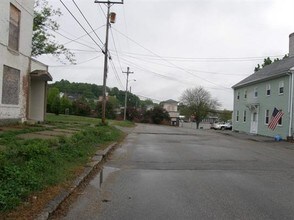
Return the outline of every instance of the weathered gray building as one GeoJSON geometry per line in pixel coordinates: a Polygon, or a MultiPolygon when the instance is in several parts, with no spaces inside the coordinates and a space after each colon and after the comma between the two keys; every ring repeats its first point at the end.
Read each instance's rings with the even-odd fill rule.
{"type": "Polygon", "coordinates": [[[4,123],[14,121],[26,121],[28,120],[43,121],[45,114],[46,89],[47,81],[52,80],[52,78],[47,70],[47,66],[32,59],[31,60],[33,18],[34,10],[34,0],[5,0],[0,2],[0,25],[1,29],[0,36],[0,123],[4,123]]]}

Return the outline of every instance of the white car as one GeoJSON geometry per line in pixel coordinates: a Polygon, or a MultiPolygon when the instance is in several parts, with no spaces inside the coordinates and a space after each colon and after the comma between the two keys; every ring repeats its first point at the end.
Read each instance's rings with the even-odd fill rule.
{"type": "Polygon", "coordinates": [[[231,123],[217,122],[212,124],[212,129],[219,130],[230,130],[232,129],[232,125],[231,123]]]}

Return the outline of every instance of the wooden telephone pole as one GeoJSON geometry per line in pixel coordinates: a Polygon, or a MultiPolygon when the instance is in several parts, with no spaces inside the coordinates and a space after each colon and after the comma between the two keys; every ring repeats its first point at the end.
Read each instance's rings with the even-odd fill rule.
{"type": "Polygon", "coordinates": [[[106,34],[104,55],[105,55],[104,61],[104,65],[103,84],[103,91],[102,110],[102,124],[106,125],[106,119],[105,115],[106,109],[106,84],[108,68],[108,40],[110,23],[114,23],[115,21],[115,13],[110,13],[110,7],[115,4],[123,4],[123,0],[121,0],[121,2],[104,1],[95,0],[95,3],[99,3],[106,4],[107,6],[107,13],[106,30],[106,34]],[[113,16],[110,15],[112,14],[113,16]]]}

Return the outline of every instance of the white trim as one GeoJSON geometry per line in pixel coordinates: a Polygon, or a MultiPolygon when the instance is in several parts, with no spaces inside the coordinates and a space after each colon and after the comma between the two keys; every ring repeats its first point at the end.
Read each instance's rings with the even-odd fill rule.
{"type": "Polygon", "coordinates": [[[288,136],[292,136],[292,128],[293,124],[292,126],[293,114],[293,92],[294,80],[293,73],[294,75],[294,70],[293,68],[289,71],[291,71],[291,84],[290,97],[291,95],[290,100],[290,107],[289,122],[289,131],[288,136]]]}
{"type": "Polygon", "coordinates": [[[270,113],[269,115],[270,112],[267,108],[265,111],[265,115],[264,122],[266,126],[268,126],[270,118],[270,113]],[[267,113],[268,111],[268,123],[266,123],[267,113]]]}

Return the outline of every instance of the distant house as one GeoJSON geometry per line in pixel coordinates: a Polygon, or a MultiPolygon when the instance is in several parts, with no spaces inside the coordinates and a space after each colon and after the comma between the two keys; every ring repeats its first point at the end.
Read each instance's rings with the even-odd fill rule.
{"type": "Polygon", "coordinates": [[[163,107],[169,114],[171,121],[171,125],[178,125],[179,115],[180,115],[177,108],[178,106],[178,102],[174,100],[170,99],[168,100],[167,100],[163,102],[161,102],[161,103],[163,107]]]}
{"type": "Polygon", "coordinates": [[[28,120],[43,121],[45,116],[46,108],[46,93],[47,81],[53,80],[48,71],[48,67],[45,65],[31,58],[33,17],[34,11],[34,0],[19,1],[15,0],[7,0],[5,1],[0,1],[0,24],[1,28],[0,37],[0,122],[1,124],[19,121],[23,122],[28,120]]]}
{"type": "Polygon", "coordinates": [[[272,137],[276,135],[280,135],[284,138],[293,136],[293,110],[294,88],[294,32],[289,37],[289,57],[273,63],[261,69],[238,83],[232,87],[234,90],[234,99],[233,126],[233,130],[272,137]],[[273,114],[276,115],[279,111],[283,116],[276,122],[277,126],[274,128],[270,128],[271,119],[273,114]]]}

